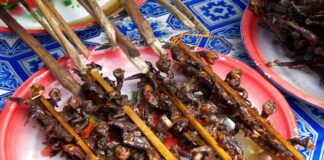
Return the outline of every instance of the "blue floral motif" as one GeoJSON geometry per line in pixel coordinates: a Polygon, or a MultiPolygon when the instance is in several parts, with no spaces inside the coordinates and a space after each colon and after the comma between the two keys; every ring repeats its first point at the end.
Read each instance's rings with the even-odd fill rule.
{"type": "Polygon", "coordinates": [[[140,8],[141,12],[146,16],[154,17],[158,17],[163,15],[168,14],[168,11],[163,7],[157,3],[152,1],[149,1],[140,8]]]}
{"type": "MultiPolygon", "coordinates": [[[[39,57],[35,56],[31,57],[30,59],[30,57],[26,59],[20,60],[20,62],[19,62],[22,67],[28,75],[31,75],[36,72],[40,69],[45,65],[39,57]]],[[[51,54],[55,59],[58,59],[65,56],[65,55],[62,49],[57,49],[59,50],[52,51],[51,54]]]]}
{"type": "Polygon", "coordinates": [[[206,47],[209,49],[217,51],[223,54],[228,54],[231,49],[232,45],[231,43],[230,43],[226,40],[221,37],[218,39],[208,40],[206,47]]]}
{"type": "Polygon", "coordinates": [[[158,37],[162,37],[168,35],[168,32],[166,30],[162,30],[160,29],[161,25],[161,22],[155,22],[151,23],[151,26],[153,30],[155,36],[158,37]]]}
{"type": "Polygon", "coordinates": [[[229,0],[217,0],[213,1],[191,1],[192,5],[189,7],[194,13],[198,15],[199,18],[208,25],[208,26],[213,27],[216,25],[221,26],[219,25],[224,25],[225,22],[229,22],[234,20],[239,21],[241,17],[242,9],[236,4],[229,0]]]}
{"type": "MultiPolygon", "coordinates": [[[[240,30],[240,26],[238,25],[233,25],[235,26],[231,26],[225,29],[224,30],[217,33],[218,35],[226,37],[226,38],[237,39],[241,38],[240,30]]],[[[242,49],[244,49],[243,47],[242,49]]]]}
{"type": "Polygon", "coordinates": [[[180,21],[174,16],[172,15],[170,15],[167,21],[167,22],[173,29],[178,30],[183,29],[181,30],[186,29],[188,28],[180,21]]]}
{"type": "Polygon", "coordinates": [[[40,35],[36,35],[35,37],[44,47],[45,45],[45,47],[55,43],[57,43],[54,39],[53,37],[47,35],[47,34],[44,34],[40,35]]]}
{"type": "Polygon", "coordinates": [[[101,29],[99,26],[96,26],[86,29],[76,32],[78,36],[79,36],[81,40],[85,40],[89,39],[93,37],[99,36],[102,31],[102,27],[101,29]]]}
{"type": "Polygon", "coordinates": [[[14,71],[11,67],[9,63],[4,61],[0,61],[0,88],[3,89],[8,89],[13,90],[17,88],[22,82],[19,77],[14,71]]]}
{"type": "MultiPolygon", "coordinates": [[[[123,22],[117,22],[117,24],[123,24],[121,25],[117,25],[117,26],[129,39],[136,40],[142,40],[142,38],[137,28],[136,24],[132,21],[125,23],[125,21],[123,22]]],[[[165,36],[169,34],[166,30],[161,30],[161,28],[163,24],[159,21],[153,21],[155,22],[150,22],[151,28],[152,28],[154,33],[156,37],[161,37],[165,36]]]]}
{"type": "MultiPolygon", "coordinates": [[[[306,139],[304,138],[309,137],[311,138],[314,143],[315,141],[315,143],[316,147],[320,147],[320,145],[316,144],[317,141],[318,143],[318,133],[302,118],[299,114],[295,112],[295,115],[297,120],[299,136],[302,139],[306,139]]],[[[317,156],[319,159],[319,155],[314,155],[315,150],[307,150],[304,148],[300,147],[299,150],[306,159],[311,159],[312,156],[315,160],[317,156]]]]}
{"type": "MultiPolygon", "coordinates": [[[[291,99],[292,103],[296,105],[296,107],[297,107],[304,111],[304,112],[309,114],[310,118],[314,121],[320,126],[323,128],[324,128],[324,111],[319,109],[312,106],[307,105],[295,100],[292,97],[291,99]]],[[[324,129],[323,130],[324,132],[324,129]]]]}
{"type": "Polygon", "coordinates": [[[30,50],[29,47],[28,47],[16,36],[9,36],[13,38],[1,40],[0,43],[0,56],[2,57],[6,57],[8,58],[16,56],[22,54],[26,52],[26,50],[30,50]]]}
{"type": "Polygon", "coordinates": [[[201,10],[206,17],[210,17],[212,20],[216,21],[216,20],[229,18],[230,15],[234,15],[236,14],[235,10],[232,9],[235,8],[231,5],[225,3],[225,1],[220,1],[216,2],[211,2],[206,5],[208,6],[204,6],[200,7],[201,10]]]}

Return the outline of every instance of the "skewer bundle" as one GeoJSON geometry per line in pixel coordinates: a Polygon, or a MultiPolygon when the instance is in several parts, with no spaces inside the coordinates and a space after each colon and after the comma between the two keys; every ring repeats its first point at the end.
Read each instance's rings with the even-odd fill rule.
{"type": "MultiPolygon", "coordinates": [[[[114,148],[118,159],[127,159],[131,154],[141,157],[144,151],[149,159],[175,159],[180,158],[185,153],[178,153],[182,150],[174,148],[170,151],[161,140],[159,135],[163,135],[166,131],[154,125],[150,114],[144,114],[138,105],[132,106],[125,95],[120,93],[124,78],[123,69],[118,69],[113,72],[118,83],[113,82],[107,77],[103,77],[99,72],[101,67],[93,63],[85,65],[72,44],[87,58],[89,54],[81,42],[64,20],[51,5],[48,0],[34,0],[46,18],[35,17],[53,37],[59,41],[76,66],[76,72],[84,82],[81,86],[72,77],[68,71],[60,66],[33,37],[26,32],[2,7],[0,11],[0,18],[23,39],[45,63],[51,72],[63,86],[74,94],[70,99],[67,105],[60,114],[53,108],[59,100],[59,91],[51,90],[49,100],[43,97],[44,88],[39,83],[32,86],[32,97],[28,99],[10,98],[26,104],[39,113],[46,110],[50,113],[49,118],[43,115],[34,115],[45,127],[46,131],[53,131],[55,136],[62,138],[56,143],[49,143],[54,147],[63,146],[63,150],[57,150],[68,154],[69,158],[82,159],[87,157],[93,160],[107,157],[110,152],[102,149],[114,148]],[[122,130],[122,142],[109,143],[113,146],[103,146],[98,138],[107,137],[109,131],[108,126],[113,126],[122,130]],[[73,114],[78,120],[68,118],[73,114]],[[59,130],[68,135],[57,134],[59,130]],[[108,116],[108,121],[101,119],[108,116]],[[99,141],[91,141],[92,138],[99,141]],[[129,149],[126,145],[133,147],[129,149]],[[48,128],[49,125],[55,128],[48,128]]],[[[259,137],[252,140],[260,142],[270,142],[263,139],[265,136],[275,139],[276,144],[281,146],[285,152],[274,150],[280,154],[270,152],[274,158],[303,159],[299,152],[261,117],[248,103],[246,98],[239,93],[245,93],[243,88],[234,85],[239,79],[240,75],[233,71],[228,76],[228,83],[219,78],[212,70],[209,65],[204,63],[183,44],[179,38],[173,39],[171,49],[173,58],[182,69],[191,69],[197,72],[197,76],[192,76],[185,85],[181,85],[173,79],[173,73],[169,70],[170,62],[167,58],[166,53],[161,44],[154,36],[152,29],[131,0],[122,0],[121,4],[134,20],[147,44],[151,46],[160,58],[157,63],[158,71],[150,64],[141,59],[139,51],[131,43],[104,15],[96,1],[90,0],[79,0],[80,4],[92,15],[105,30],[112,47],[117,44],[124,52],[130,61],[142,72],[137,75],[141,79],[139,86],[144,85],[139,89],[138,104],[142,100],[151,107],[157,107],[155,99],[165,99],[171,107],[163,111],[180,118],[179,124],[175,124],[175,128],[179,131],[178,136],[187,138],[192,143],[200,147],[191,150],[193,158],[201,159],[211,157],[225,159],[243,159],[243,155],[238,149],[240,145],[235,145],[236,150],[228,144],[232,141],[227,137],[232,137],[228,131],[220,128],[221,134],[217,132],[210,126],[201,124],[207,119],[213,115],[204,115],[198,116],[188,112],[195,105],[199,111],[212,109],[217,102],[204,96],[205,92],[202,88],[196,87],[204,94],[199,98],[185,93],[194,89],[185,90],[196,85],[201,85],[196,79],[201,78],[217,89],[212,94],[220,94],[229,106],[243,108],[249,114],[243,114],[243,110],[238,112],[239,117],[235,117],[232,113],[227,114],[233,119],[237,119],[236,123],[242,125],[248,125],[254,120],[257,124],[247,129],[256,133],[259,137]],[[168,88],[170,85],[176,88],[175,94],[168,88]],[[160,73],[166,73],[166,77],[161,76],[160,73]],[[186,127],[189,123],[192,128],[186,127]],[[154,94],[159,94],[158,98],[154,94]],[[206,154],[210,152],[216,154],[206,154]],[[183,130],[187,131],[182,134],[183,130]]],[[[171,122],[172,116],[166,114],[161,116],[161,124],[168,129],[172,128],[171,122]]],[[[211,52],[200,53],[210,64],[214,61],[217,55],[211,52]]],[[[271,104],[264,106],[264,114],[268,116],[271,114],[271,104]]],[[[34,15],[33,12],[24,1],[20,0],[25,7],[34,15]]],[[[179,7],[185,10],[180,1],[174,1],[179,7]]],[[[158,1],[165,6],[170,6],[168,2],[158,1]]],[[[207,32],[201,25],[200,30],[207,32]]],[[[198,24],[197,18],[192,22],[198,24]]],[[[215,124],[211,120],[208,124],[215,124]]],[[[187,10],[183,12],[190,14],[187,10]]],[[[311,144],[306,147],[311,148],[311,144]]],[[[151,108],[147,110],[156,110],[151,108]]]]}

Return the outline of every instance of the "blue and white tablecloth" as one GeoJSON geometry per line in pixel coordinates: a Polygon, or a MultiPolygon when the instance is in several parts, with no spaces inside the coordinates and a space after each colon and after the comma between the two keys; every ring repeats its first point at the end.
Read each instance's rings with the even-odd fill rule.
{"type": "MultiPolygon", "coordinates": [[[[212,34],[220,37],[220,39],[211,39],[190,37],[185,39],[186,43],[194,44],[214,50],[232,56],[241,60],[252,66],[253,64],[248,57],[241,40],[240,29],[240,23],[243,12],[249,0],[182,0],[212,32],[212,34]]],[[[27,78],[38,70],[44,65],[38,57],[13,33],[0,33],[0,111],[6,102],[5,98],[11,95],[27,78]]],[[[285,95],[295,114],[299,128],[300,136],[304,137],[311,136],[316,146],[316,150],[312,151],[301,150],[302,154],[309,160],[324,160],[324,111],[314,107],[305,104],[292,97],[285,95]]],[[[167,41],[171,36],[188,31],[177,19],[153,0],[149,0],[147,3],[141,6],[141,11],[150,22],[154,30],[156,36],[162,40],[167,41]]],[[[107,42],[104,34],[101,28],[95,26],[78,32],[78,34],[87,46],[93,46],[107,42]]],[[[114,21],[118,26],[130,39],[139,40],[141,39],[135,25],[130,18],[126,17],[114,21]]],[[[54,57],[59,58],[65,56],[65,54],[56,42],[49,35],[34,35],[51,53],[54,57]]]]}

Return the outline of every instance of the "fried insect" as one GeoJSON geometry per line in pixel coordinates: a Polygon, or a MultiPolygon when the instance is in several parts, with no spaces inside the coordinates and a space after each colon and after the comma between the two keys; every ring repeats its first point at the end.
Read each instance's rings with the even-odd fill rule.
{"type": "Polygon", "coordinates": [[[250,10],[254,12],[258,16],[260,16],[260,25],[273,32],[276,37],[275,44],[280,45],[286,56],[293,60],[290,62],[281,62],[277,60],[268,63],[269,67],[277,66],[290,67],[288,68],[297,69],[310,70],[319,75],[321,79],[320,84],[323,84],[324,76],[324,34],[323,30],[324,18],[323,14],[324,10],[324,1],[290,1],[284,0],[282,1],[265,1],[251,2],[249,6],[250,10]]]}

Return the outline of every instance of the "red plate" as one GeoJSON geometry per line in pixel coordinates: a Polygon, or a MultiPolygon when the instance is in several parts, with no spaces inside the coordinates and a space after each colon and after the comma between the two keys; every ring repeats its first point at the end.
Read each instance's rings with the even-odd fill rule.
{"type": "MultiPolygon", "coordinates": [[[[16,160],[41,159],[48,158],[42,156],[41,152],[44,147],[41,143],[39,130],[34,123],[29,123],[25,125],[29,108],[23,105],[18,105],[12,102],[8,102],[4,108],[0,116],[0,160],[16,160]]],[[[242,85],[249,93],[249,99],[259,110],[261,105],[271,98],[277,105],[277,112],[272,115],[270,120],[273,125],[286,139],[297,135],[297,127],[295,118],[288,104],[285,99],[278,90],[274,87],[260,75],[255,71],[245,64],[225,55],[220,55],[220,60],[217,61],[213,68],[223,79],[227,73],[232,69],[239,66],[243,72],[242,85]]],[[[96,51],[92,50],[92,55],[89,61],[93,61],[103,66],[104,70],[103,71],[104,75],[112,76],[113,69],[120,67],[126,70],[125,76],[129,76],[138,72],[136,68],[132,64],[128,62],[127,58],[122,54],[120,49],[118,48],[113,51],[103,50],[105,51],[96,51]]],[[[33,82],[37,81],[46,86],[47,90],[55,86],[61,89],[58,83],[51,75],[45,67],[33,75],[14,93],[14,97],[29,97],[29,87],[33,82]]],[[[139,48],[143,58],[154,63],[157,59],[150,48],[142,47],[139,48]]],[[[129,93],[136,90],[136,80],[132,81],[127,81],[123,90],[121,91],[124,93],[129,93]]],[[[68,68],[72,67],[70,60],[66,58],[60,62],[68,68]]],[[[70,95],[66,90],[63,90],[63,104],[70,95]]]]}
{"type": "MultiPolygon", "coordinates": [[[[52,1],[57,9],[61,14],[65,20],[69,23],[73,30],[78,30],[85,29],[92,26],[96,24],[96,23],[83,8],[82,10],[80,6],[76,1],[67,2],[59,1],[52,1]]],[[[30,14],[21,4],[17,3],[12,3],[4,7],[21,25],[25,27],[25,28],[29,33],[38,34],[46,33],[36,20],[32,19],[30,14]]],[[[111,0],[107,1],[102,0],[98,2],[103,5],[103,10],[108,14],[112,14],[120,9],[120,5],[118,0],[111,0]]],[[[0,32],[12,32],[8,27],[0,20],[0,32]]],[[[37,8],[37,6],[33,0],[28,0],[26,1],[32,8],[37,8]]],[[[143,4],[147,0],[136,0],[136,4],[139,6],[143,4]]],[[[16,0],[10,0],[13,1],[18,1],[16,0]]]]}
{"type": "Polygon", "coordinates": [[[320,77],[314,73],[310,72],[296,70],[285,67],[268,67],[266,64],[275,60],[284,61],[290,61],[292,60],[284,56],[282,49],[278,46],[274,45],[272,42],[275,38],[273,34],[267,30],[266,30],[258,26],[258,17],[254,15],[251,11],[247,9],[243,15],[241,27],[242,38],[249,55],[254,61],[261,73],[280,89],[311,105],[316,106],[320,108],[324,108],[324,90],[324,86],[320,86],[320,77]]]}

